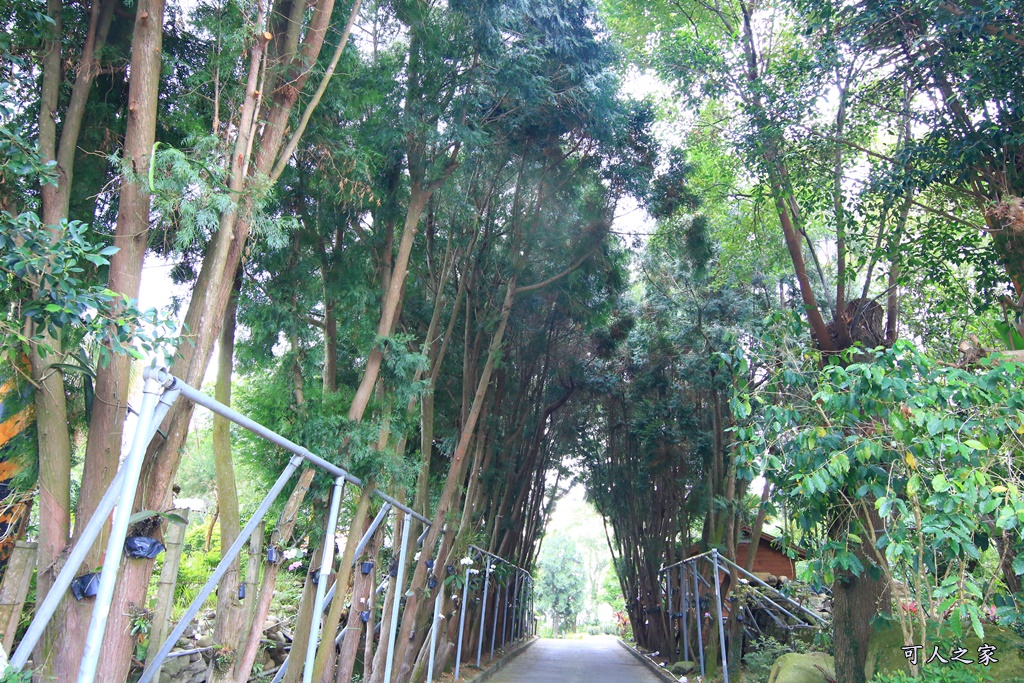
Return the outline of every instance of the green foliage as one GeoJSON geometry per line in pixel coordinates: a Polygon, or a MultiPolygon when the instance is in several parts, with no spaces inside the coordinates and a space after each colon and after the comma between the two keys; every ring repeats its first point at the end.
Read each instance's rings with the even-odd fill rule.
{"type": "MultiPolygon", "coordinates": [[[[1018,528],[1024,521],[1020,474],[1012,464],[1019,451],[1024,413],[1016,388],[1024,378],[1024,367],[1015,363],[993,363],[972,371],[941,365],[906,342],[868,354],[863,363],[833,362],[819,369],[814,358],[784,357],[777,338],[764,347],[775,355],[755,357],[768,374],[755,390],[740,382],[731,403],[739,424],[735,431],[744,478],[762,474],[777,485],[802,533],[801,542],[815,553],[810,562],[811,573],[829,583],[840,572],[884,571],[888,579],[905,583],[914,608],[936,623],[948,618],[955,633],[966,623],[981,636],[981,607],[991,599],[999,579],[998,563],[982,564],[983,555],[997,543],[991,535],[1018,528]],[[855,551],[863,540],[874,551],[867,568],[855,551]],[[860,522],[877,512],[883,527],[875,530],[860,522]],[[823,524],[830,526],[827,538],[815,533],[823,524]]],[[[743,368],[749,360],[737,350],[733,367],[743,368]]],[[[1024,559],[1017,557],[1013,570],[1024,574],[1024,559]]],[[[1002,545],[1000,553],[1019,552],[1002,545]]],[[[1000,613],[1009,618],[1010,608],[1000,613]]]]}
{"type": "Polygon", "coordinates": [[[131,300],[96,283],[97,269],[109,266],[108,257],[117,249],[90,241],[85,225],[77,221],[65,222],[54,228],[42,224],[34,213],[24,213],[17,216],[4,212],[0,214],[0,271],[8,282],[1,299],[4,304],[0,327],[4,340],[1,352],[8,361],[29,350],[30,345],[36,344],[46,353],[53,352],[45,340],[45,335],[57,336],[64,329],[97,342],[100,366],[106,366],[113,354],[127,354],[139,359],[161,352],[167,353],[169,340],[175,326],[173,322],[162,318],[153,310],[143,313],[137,310],[131,300]],[[25,318],[34,322],[35,333],[23,333],[22,323],[25,318]]]}
{"type": "Polygon", "coordinates": [[[793,639],[791,644],[782,643],[769,635],[761,635],[751,643],[749,651],[743,658],[745,674],[744,680],[750,683],[768,683],[770,670],[779,657],[792,652],[807,652],[807,645],[798,639],[793,639]]]}
{"type": "Polygon", "coordinates": [[[32,681],[33,673],[31,670],[18,671],[11,667],[8,667],[0,676],[0,683],[29,683],[32,681]]]}
{"type": "Polygon", "coordinates": [[[939,664],[925,665],[918,676],[913,676],[905,672],[898,672],[890,674],[878,673],[871,679],[871,683],[991,683],[995,680],[979,665],[965,665],[939,664]]]}
{"type": "Polygon", "coordinates": [[[585,596],[586,581],[584,573],[583,560],[575,543],[571,537],[560,534],[554,534],[545,539],[538,561],[539,575],[536,588],[536,604],[538,610],[549,615],[554,625],[554,633],[559,634],[575,632],[577,616],[582,608],[585,596]]]}

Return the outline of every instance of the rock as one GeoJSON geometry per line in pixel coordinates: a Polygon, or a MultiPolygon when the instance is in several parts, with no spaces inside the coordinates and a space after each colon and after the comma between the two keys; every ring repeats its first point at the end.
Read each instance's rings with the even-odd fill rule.
{"type": "Polygon", "coordinates": [[[698,668],[698,664],[692,661],[685,660],[681,660],[676,662],[668,667],[669,671],[676,676],[685,675],[690,673],[698,668]]]}
{"type": "Polygon", "coordinates": [[[267,617],[264,623],[264,632],[271,629],[280,623],[280,619],[272,615],[267,617]]]}
{"type": "Polygon", "coordinates": [[[213,647],[213,635],[208,633],[197,638],[196,642],[196,646],[200,648],[213,647]]]}
{"type": "Polygon", "coordinates": [[[261,650],[257,655],[256,666],[265,671],[271,668],[275,665],[270,653],[265,650],[261,650]]]}
{"type": "Polygon", "coordinates": [[[172,676],[162,669],[159,678],[159,683],[174,683],[174,679],[172,676]]]}
{"type": "Polygon", "coordinates": [[[834,663],[833,657],[824,653],[812,652],[810,653],[791,653],[784,655],[777,660],[770,671],[768,683],[829,683],[835,679],[834,663]]]}
{"type": "Polygon", "coordinates": [[[189,658],[186,656],[181,656],[177,657],[169,658],[164,661],[161,672],[168,674],[172,677],[176,677],[180,672],[188,666],[189,662],[189,658]]]}
{"type": "MultiPolygon", "coordinates": [[[[985,638],[980,640],[970,629],[965,629],[962,647],[968,651],[962,658],[974,662],[970,665],[957,662],[939,665],[943,667],[955,666],[975,668],[979,667],[995,680],[1007,683],[1024,682],[1024,639],[1010,629],[987,624],[984,628],[985,638]],[[983,644],[996,648],[992,655],[999,661],[982,668],[978,662],[978,650],[983,644]]],[[[915,634],[913,643],[906,643],[902,630],[895,620],[880,621],[873,628],[868,647],[865,666],[866,679],[870,680],[877,673],[894,673],[898,671],[910,672],[910,663],[902,648],[907,645],[920,645],[921,638],[915,634]]],[[[918,663],[922,663],[932,656],[935,641],[930,638],[926,651],[918,650],[918,663]]],[[[939,655],[949,660],[951,654],[947,648],[940,646],[939,655]]]]}

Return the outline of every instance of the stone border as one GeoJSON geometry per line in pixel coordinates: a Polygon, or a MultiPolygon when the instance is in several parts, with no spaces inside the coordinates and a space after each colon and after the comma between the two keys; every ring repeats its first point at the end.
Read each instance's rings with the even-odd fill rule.
{"type": "Polygon", "coordinates": [[[486,669],[474,677],[461,679],[467,683],[482,683],[487,680],[507,664],[532,645],[538,639],[533,637],[521,644],[516,648],[495,662],[486,669]]]}
{"type": "Polygon", "coordinates": [[[674,677],[672,674],[649,658],[628,644],[620,638],[617,642],[648,668],[654,674],[667,683],[679,683],[679,679],[674,677]]]}

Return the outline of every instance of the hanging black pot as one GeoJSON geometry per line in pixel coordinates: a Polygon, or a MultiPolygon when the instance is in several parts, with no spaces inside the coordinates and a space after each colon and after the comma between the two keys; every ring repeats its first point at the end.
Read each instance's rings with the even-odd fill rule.
{"type": "Polygon", "coordinates": [[[130,558],[143,559],[153,559],[165,550],[165,546],[154,538],[142,536],[133,536],[125,539],[124,547],[126,555],[130,558]]]}
{"type": "Polygon", "coordinates": [[[370,616],[370,612],[368,611],[362,611],[358,613],[363,624],[364,623],[368,623],[370,616]]]}
{"type": "Polygon", "coordinates": [[[398,571],[398,562],[395,562],[390,566],[389,571],[389,576],[393,577],[397,577],[398,571]]]}
{"type": "Polygon", "coordinates": [[[317,571],[311,575],[311,579],[314,586],[315,586],[319,584],[320,577],[320,573],[321,572],[317,571]]]}
{"type": "Polygon", "coordinates": [[[245,584],[239,584],[238,591],[238,600],[241,601],[245,599],[246,593],[245,584]]]}
{"type": "Polygon", "coordinates": [[[428,570],[433,568],[435,564],[435,560],[432,559],[428,559],[423,562],[428,570]]]}
{"type": "Polygon", "coordinates": [[[272,546],[267,549],[267,563],[272,564],[278,563],[281,559],[281,553],[276,547],[272,546]]]}
{"type": "Polygon", "coordinates": [[[374,564],[372,561],[365,561],[360,564],[360,569],[362,574],[366,575],[370,574],[373,570],[374,564]]]}
{"type": "Polygon", "coordinates": [[[71,590],[76,600],[81,600],[87,597],[95,597],[98,591],[100,577],[100,573],[89,573],[76,577],[71,583],[71,590]]]}
{"type": "Polygon", "coordinates": [[[456,567],[453,565],[447,565],[446,567],[446,571],[449,577],[450,576],[454,576],[456,573],[456,567]]]}
{"type": "Polygon", "coordinates": [[[435,589],[438,586],[439,582],[435,576],[431,575],[428,580],[428,588],[431,590],[435,589]]]}

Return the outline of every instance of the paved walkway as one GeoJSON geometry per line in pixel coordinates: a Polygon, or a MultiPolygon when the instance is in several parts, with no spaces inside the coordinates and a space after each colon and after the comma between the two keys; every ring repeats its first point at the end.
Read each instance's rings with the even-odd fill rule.
{"type": "Polygon", "coordinates": [[[616,638],[609,636],[564,640],[540,639],[493,676],[488,683],[660,683],[660,679],[653,674],[618,643],[616,638]]]}

